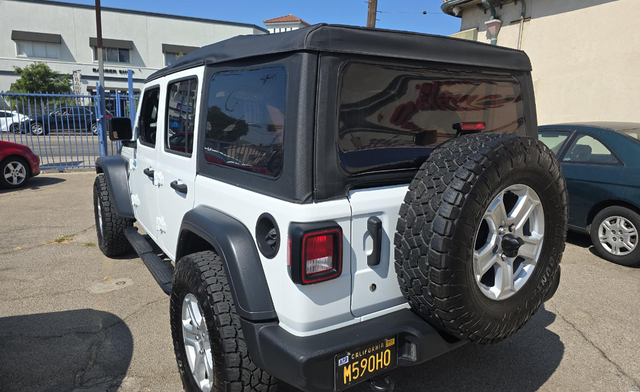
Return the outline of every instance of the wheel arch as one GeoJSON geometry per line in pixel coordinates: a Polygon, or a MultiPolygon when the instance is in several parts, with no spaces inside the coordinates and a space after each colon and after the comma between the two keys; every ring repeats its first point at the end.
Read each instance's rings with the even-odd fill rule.
{"type": "Polygon", "coordinates": [[[614,199],[610,200],[601,201],[595,204],[590,210],[587,216],[586,226],[586,230],[589,234],[591,231],[591,226],[596,215],[604,209],[608,207],[616,206],[623,207],[627,208],[639,214],[640,216],[640,208],[634,204],[623,200],[618,200],[614,199]]]}
{"type": "Polygon", "coordinates": [[[104,156],[97,159],[95,165],[97,174],[104,174],[110,192],[114,198],[114,209],[117,215],[124,218],[135,218],[130,198],[130,193],[128,181],[128,162],[122,156],[116,155],[114,156],[104,156]]]}
{"type": "Polygon", "coordinates": [[[253,321],[276,320],[277,316],[259,255],[251,233],[241,222],[217,210],[204,206],[198,206],[185,214],[181,225],[175,257],[176,263],[185,255],[205,250],[213,250],[222,259],[225,272],[228,278],[237,312],[240,317],[253,321]]]}

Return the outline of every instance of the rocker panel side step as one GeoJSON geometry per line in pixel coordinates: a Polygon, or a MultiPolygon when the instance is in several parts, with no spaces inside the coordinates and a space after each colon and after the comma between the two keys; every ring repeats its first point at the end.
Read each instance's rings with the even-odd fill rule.
{"type": "Polygon", "coordinates": [[[171,284],[173,276],[173,266],[163,260],[154,252],[153,248],[143,236],[139,233],[135,227],[128,227],[124,232],[126,237],[149,271],[156,281],[160,286],[164,293],[170,296],[171,290],[171,284]]]}

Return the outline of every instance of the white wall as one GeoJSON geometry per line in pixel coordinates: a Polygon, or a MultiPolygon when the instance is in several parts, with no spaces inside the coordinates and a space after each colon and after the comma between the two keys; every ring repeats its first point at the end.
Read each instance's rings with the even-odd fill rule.
{"type": "MultiPolygon", "coordinates": [[[[637,30],[637,18],[640,13],[640,0],[526,0],[527,8],[526,16],[533,18],[525,24],[521,48],[531,57],[539,120],[539,124],[582,121],[627,121],[640,122],[640,107],[636,101],[640,88],[640,35],[637,30]]],[[[498,18],[502,20],[503,26],[498,38],[498,45],[516,48],[517,44],[519,25],[509,23],[520,19],[521,1],[497,8],[498,18]]],[[[478,41],[490,42],[484,23],[491,16],[473,5],[463,9],[461,30],[478,27],[478,41]]]]}
{"type": "MultiPolygon", "coordinates": [[[[89,37],[96,37],[95,22],[95,13],[93,9],[9,0],[0,0],[0,15],[2,19],[0,26],[0,91],[6,91],[19,76],[6,74],[15,66],[22,67],[32,63],[34,59],[16,58],[16,43],[10,39],[12,30],[57,34],[62,36],[60,59],[49,59],[35,60],[46,62],[53,69],[61,73],[71,73],[75,70],[81,70],[83,77],[83,92],[89,85],[94,86],[98,74],[92,70],[98,66],[93,60],[93,50],[89,45],[89,37]]],[[[141,81],[157,70],[164,67],[164,55],[162,51],[162,44],[169,44],[191,46],[202,46],[240,35],[265,33],[251,25],[240,26],[198,21],[117,12],[102,10],[102,29],[104,38],[134,41],[134,49],[130,52],[131,64],[105,63],[105,69],[125,70],[133,68],[135,82],[134,87],[139,89],[142,85],[141,81]]],[[[105,84],[107,88],[126,88],[127,84],[126,74],[105,74],[105,84]]]]}

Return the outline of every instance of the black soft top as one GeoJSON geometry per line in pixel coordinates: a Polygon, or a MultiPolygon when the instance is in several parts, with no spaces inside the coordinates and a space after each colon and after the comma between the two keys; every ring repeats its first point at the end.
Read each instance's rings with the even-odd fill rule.
{"type": "Polygon", "coordinates": [[[257,56],[302,51],[310,51],[355,54],[397,58],[493,68],[523,71],[531,71],[531,64],[527,55],[521,51],[465,40],[448,37],[410,32],[337,25],[318,24],[289,32],[272,34],[238,36],[200,48],[181,58],[171,65],[152,74],[147,81],[168,75],[181,70],[205,64],[212,64],[257,56]]]}

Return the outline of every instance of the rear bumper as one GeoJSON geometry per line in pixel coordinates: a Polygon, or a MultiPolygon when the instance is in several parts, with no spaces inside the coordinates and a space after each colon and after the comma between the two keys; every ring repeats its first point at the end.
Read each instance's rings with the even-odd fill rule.
{"type": "Polygon", "coordinates": [[[315,392],[334,391],[334,358],[336,354],[356,348],[377,340],[397,336],[398,340],[398,366],[409,366],[421,363],[443,354],[465,343],[454,338],[442,335],[409,309],[404,309],[396,312],[333,331],[307,337],[294,336],[279,326],[277,322],[255,323],[241,318],[242,327],[246,343],[253,361],[261,368],[277,378],[307,392],[315,392]]]}

